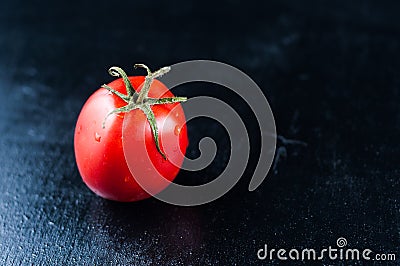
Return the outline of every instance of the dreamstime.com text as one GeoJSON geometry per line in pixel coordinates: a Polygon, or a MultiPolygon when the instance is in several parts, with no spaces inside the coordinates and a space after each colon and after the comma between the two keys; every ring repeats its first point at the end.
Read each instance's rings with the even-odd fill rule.
{"type": "Polygon", "coordinates": [[[396,254],[392,253],[377,253],[368,248],[364,249],[350,248],[346,248],[347,244],[347,240],[343,237],[337,238],[336,246],[320,249],[320,250],[311,248],[297,249],[291,249],[275,248],[269,249],[266,243],[263,248],[259,249],[257,253],[257,258],[260,260],[274,260],[276,259],[284,261],[285,260],[303,260],[301,261],[324,260],[328,259],[331,260],[352,260],[391,261],[396,261],[396,254]]]}

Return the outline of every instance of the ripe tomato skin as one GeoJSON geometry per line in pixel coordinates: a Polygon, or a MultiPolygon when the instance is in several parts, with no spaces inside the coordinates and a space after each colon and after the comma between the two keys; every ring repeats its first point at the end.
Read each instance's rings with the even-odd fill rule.
{"type": "MultiPolygon", "coordinates": [[[[74,140],[75,155],[79,171],[85,184],[95,193],[104,198],[117,201],[128,202],[141,200],[150,197],[137,183],[129,170],[124,156],[122,136],[122,129],[125,113],[115,114],[108,117],[103,129],[102,124],[104,119],[109,112],[115,109],[127,105],[124,101],[104,88],[100,88],[89,98],[83,107],[77,121],[74,140]]],[[[145,142],[148,154],[155,167],[167,180],[172,181],[179,172],[188,143],[187,131],[185,123],[186,122],[183,110],[179,103],[173,104],[164,104],[151,106],[156,118],[160,141],[165,134],[168,143],[161,143],[161,147],[168,145],[168,149],[163,149],[167,156],[167,160],[163,159],[162,155],[157,151],[150,127],[145,115],[137,114],[136,125],[128,125],[133,127],[142,125],[147,122],[145,136],[131,136],[145,142]],[[180,129],[178,134],[174,131],[175,127],[180,129]],[[174,164],[170,162],[169,158],[173,159],[174,164]],[[171,141],[171,136],[175,136],[175,139],[171,141]],[[172,127],[163,125],[177,125],[172,127]]],[[[174,97],[167,87],[158,80],[154,80],[150,88],[149,97],[155,98],[174,97]]],[[[112,88],[122,93],[126,94],[126,88],[121,78],[107,84],[112,88]]],[[[128,77],[135,89],[140,92],[140,85],[144,82],[145,76],[128,77]]],[[[166,187],[157,187],[158,184],[154,184],[159,192],[166,187]]],[[[142,112],[140,109],[135,109],[130,112],[142,112]]],[[[148,156],[145,154],[137,154],[137,156],[148,156]]]]}

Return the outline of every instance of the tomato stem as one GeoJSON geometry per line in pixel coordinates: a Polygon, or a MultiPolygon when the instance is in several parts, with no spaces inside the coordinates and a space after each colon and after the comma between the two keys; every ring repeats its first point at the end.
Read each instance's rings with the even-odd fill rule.
{"type": "Polygon", "coordinates": [[[154,72],[152,72],[145,64],[135,64],[134,68],[143,68],[148,72],[141,90],[138,94],[125,73],[120,67],[111,67],[109,70],[110,75],[122,78],[127,90],[127,95],[119,92],[107,85],[102,85],[102,89],[103,87],[127,103],[127,105],[120,107],[109,112],[103,120],[102,127],[105,128],[105,124],[108,117],[114,114],[123,113],[127,113],[135,109],[139,109],[143,111],[149,123],[157,149],[164,159],[167,159],[160,146],[158,129],[155,116],[151,108],[152,105],[167,104],[182,102],[186,101],[187,97],[154,98],[148,97],[149,90],[154,79],[163,75],[169,72],[171,68],[169,67],[164,67],[154,72]]]}
{"type": "Polygon", "coordinates": [[[170,67],[164,67],[160,69],[153,73],[150,70],[146,65],[142,64],[135,64],[134,67],[137,68],[142,68],[146,69],[147,73],[144,84],[140,92],[137,101],[135,102],[139,104],[142,103],[147,97],[148,99],[148,93],[150,89],[151,85],[152,81],[153,83],[154,78],[160,77],[170,71],[170,67]]]}
{"type": "Polygon", "coordinates": [[[128,77],[124,71],[121,68],[117,67],[111,67],[108,72],[109,72],[110,75],[117,77],[121,77],[123,80],[124,84],[125,84],[128,95],[128,97],[132,97],[136,91],[134,89],[128,77]]]}

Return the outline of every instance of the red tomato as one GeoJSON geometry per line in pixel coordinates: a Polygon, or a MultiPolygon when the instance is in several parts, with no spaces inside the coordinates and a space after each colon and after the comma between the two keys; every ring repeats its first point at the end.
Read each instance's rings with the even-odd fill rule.
{"type": "MultiPolygon", "coordinates": [[[[115,94],[104,88],[99,88],[87,101],[83,107],[76,124],[74,144],[77,165],[83,180],[92,191],[101,197],[112,200],[127,202],[141,200],[150,197],[137,183],[129,170],[124,156],[122,136],[122,130],[125,113],[112,114],[107,119],[103,128],[102,124],[109,112],[116,109],[127,105],[127,103],[115,94]]],[[[169,147],[164,149],[166,158],[157,150],[154,136],[147,118],[142,109],[134,109],[129,112],[137,112],[135,122],[126,126],[131,127],[146,127],[145,134],[132,135],[131,138],[137,138],[145,143],[149,157],[155,168],[163,177],[170,181],[174,180],[180,169],[188,143],[184,112],[180,103],[150,105],[154,114],[159,134],[160,146],[169,147]],[[162,139],[169,143],[162,143],[162,139]]],[[[163,83],[154,78],[147,96],[154,98],[168,98],[174,96],[163,83]]],[[[121,77],[107,85],[113,89],[124,94],[128,91],[121,77]]],[[[128,77],[133,87],[138,92],[145,79],[144,76],[128,77]]],[[[162,191],[166,186],[155,183],[158,192],[162,191]]],[[[137,154],[138,158],[148,154],[137,154]]]]}

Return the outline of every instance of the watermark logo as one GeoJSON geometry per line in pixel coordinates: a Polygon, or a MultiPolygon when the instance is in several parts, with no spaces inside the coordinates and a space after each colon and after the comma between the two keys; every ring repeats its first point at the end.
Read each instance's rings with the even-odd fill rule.
{"type": "Polygon", "coordinates": [[[347,240],[345,238],[341,237],[338,238],[336,243],[339,248],[341,248],[347,246],[347,240]]]}
{"type": "Polygon", "coordinates": [[[330,246],[327,248],[317,249],[311,248],[297,249],[293,248],[289,250],[282,248],[273,248],[269,249],[267,244],[262,248],[257,251],[257,258],[260,260],[280,260],[284,261],[287,260],[300,261],[337,260],[345,261],[350,260],[355,260],[359,261],[363,260],[380,261],[395,261],[397,256],[393,253],[377,253],[368,248],[363,249],[353,248],[347,248],[347,239],[343,237],[339,237],[336,242],[336,246],[330,246]]]}
{"type": "MultiPolygon", "coordinates": [[[[231,154],[227,166],[219,176],[209,183],[197,186],[184,186],[170,182],[161,175],[153,165],[149,157],[137,158],[138,150],[147,155],[145,144],[136,143],[130,136],[132,136],[128,125],[134,122],[135,118],[128,114],[124,117],[123,134],[123,146],[126,161],[131,172],[137,182],[145,191],[158,199],[171,204],[183,206],[193,206],[207,203],[219,198],[229,191],[240,179],[247,167],[250,149],[249,137],[243,120],[233,108],[221,100],[210,97],[201,96],[189,98],[183,106],[187,122],[198,117],[204,117],[214,119],[224,126],[229,136],[231,144],[231,154]],[[155,190],[154,184],[164,183],[166,189],[160,192],[155,190]],[[149,175],[144,174],[147,168],[149,171],[149,175]],[[154,178],[154,172],[159,173],[154,178]]],[[[255,190],[263,181],[267,175],[274,159],[276,140],[276,130],[274,118],[269,104],[263,92],[250,77],[235,67],[220,62],[203,60],[193,60],[179,63],[171,66],[170,72],[159,79],[170,89],[182,84],[193,82],[207,82],[221,85],[231,90],[241,97],[251,108],[258,122],[261,138],[261,150],[259,159],[249,185],[249,191],[255,190]]],[[[199,143],[199,148],[202,156],[194,160],[185,157],[182,168],[189,171],[198,171],[205,168],[212,162],[216,152],[216,144],[211,138],[205,137],[199,143]]],[[[161,137],[161,143],[167,143],[161,137]]]]}

